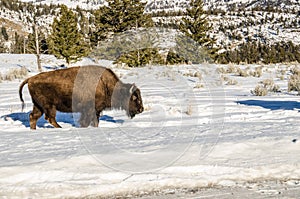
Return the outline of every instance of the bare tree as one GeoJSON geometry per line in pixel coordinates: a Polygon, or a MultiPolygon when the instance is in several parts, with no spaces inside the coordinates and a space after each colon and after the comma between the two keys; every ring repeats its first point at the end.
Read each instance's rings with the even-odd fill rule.
{"type": "MultiPolygon", "coordinates": [[[[40,73],[42,71],[41,62],[41,55],[42,53],[46,53],[48,49],[47,50],[47,46],[45,42],[46,41],[45,37],[41,31],[38,30],[40,29],[37,23],[35,22],[32,28],[32,33],[28,35],[26,50],[30,53],[34,54],[36,56],[37,64],[37,68],[40,73]]],[[[25,52],[25,49],[24,50],[25,52]]]]}
{"type": "Polygon", "coordinates": [[[42,71],[41,62],[41,56],[40,49],[39,40],[38,29],[36,24],[34,24],[34,28],[35,42],[35,50],[36,48],[35,54],[37,59],[37,63],[38,71],[40,72],[42,71]]]}

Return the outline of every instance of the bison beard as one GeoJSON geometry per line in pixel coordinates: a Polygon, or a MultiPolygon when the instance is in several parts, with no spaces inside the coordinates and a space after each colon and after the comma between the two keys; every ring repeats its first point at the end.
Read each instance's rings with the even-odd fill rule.
{"type": "Polygon", "coordinates": [[[24,108],[24,101],[22,97],[22,90],[25,84],[28,84],[28,88],[33,102],[33,109],[30,115],[30,129],[36,129],[37,120],[45,113],[45,119],[55,127],[60,128],[62,127],[56,122],[56,111],[67,112],[81,112],[80,124],[82,128],[91,125],[97,127],[99,123],[99,118],[102,111],[106,109],[111,109],[113,108],[126,110],[127,115],[132,118],[137,114],[143,112],[143,105],[140,90],[133,84],[126,84],[120,81],[119,79],[110,69],[99,66],[86,66],[82,67],[75,67],[54,71],[41,73],[27,79],[21,83],[19,90],[19,95],[24,108]]]}

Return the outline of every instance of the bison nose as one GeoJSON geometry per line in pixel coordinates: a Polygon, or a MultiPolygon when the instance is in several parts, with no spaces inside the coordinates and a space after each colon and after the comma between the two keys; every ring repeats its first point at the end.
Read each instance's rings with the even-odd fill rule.
{"type": "Polygon", "coordinates": [[[139,111],[142,112],[144,111],[144,108],[142,106],[139,111]]]}

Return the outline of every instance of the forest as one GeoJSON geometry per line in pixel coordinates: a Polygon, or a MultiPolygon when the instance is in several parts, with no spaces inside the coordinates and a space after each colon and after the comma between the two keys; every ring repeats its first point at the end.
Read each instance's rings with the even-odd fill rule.
{"type": "MultiPolygon", "coordinates": [[[[183,11],[167,11],[145,12],[146,4],[136,0],[134,5],[128,0],[121,2],[110,0],[108,6],[103,6],[93,10],[85,10],[79,7],[67,10],[73,13],[74,23],[80,25],[73,28],[76,33],[77,40],[83,42],[77,44],[83,46],[84,52],[81,56],[85,56],[94,51],[99,49],[99,43],[105,40],[111,39],[111,36],[122,32],[141,28],[158,27],[171,28],[183,33],[197,42],[201,40],[193,36],[198,34],[209,41],[209,47],[202,45],[206,42],[199,43],[211,56],[210,57],[213,62],[222,64],[233,63],[263,63],[265,64],[287,62],[300,62],[300,45],[293,43],[293,41],[284,40],[271,43],[266,41],[266,36],[262,33],[255,35],[250,35],[248,29],[252,26],[256,26],[261,28],[267,23],[275,24],[271,29],[277,29],[277,33],[281,28],[287,29],[300,28],[300,18],[288,19],[281,10],[270,5],[263,7],[257,6],[248,11],[244,8],[232,8],[226,13],[222,10],[211,8],[204,10],[202,1],[191,1],[191,7],[183,11]],[[222,23],[212,24],[210,18],[219,16],[238,17],[245,20],[239,23],[222,23]],[[193,18],[193,13],[188,12],[189,9],[194,9],[200,17],[196,18],[199,25],[193,33],[186,27],[190,25],[184,20],[193,18]],[[234,42],[238,41],[238,45],[232,46],[224,43],[222,40],[217,43],[213,32],[222,32],[230,41],[234,42]],[[247,31],[242,32],[236,31],[247,26],[247,31]],[[200,25],[209,24],[207,29],[200,25]],[[259,15],[263,16],[258,19],[259,15]],[[200,19],[202,16],[204,20],[200,19]]],[[[39,52],[43,54],[55,54],[53,43],[53,30],[60,24],[42,24],[40,19],[46,16],[52,16],[60,22],[61,26],[65,24],[67,19],[62,18],[61,6],[52,4],[48,5],[44,4],[35,4],[22,2],[15,0],[11,1],[5,0],[1,0],[0,3],[1,8],[0,13],[9,15],[11,12],[18,13],[14,15],[21,21],[31,27],[29,32],[12,31],[11,27],[4,23],[1,25],[0,38],[0,53],[14,53],[18,54],[29,53],[36,53],[36,44],[38,41],[39,52]],[[34,35],[37,31],[38,36],[34,35]]],[[[130,57],[136,57],[126,63],[135,62],[129,66],[138,66],[153,62],[153,57],[156,57],[154,64],[175,64],[192,61],[179,56],[176,52],[176,48],[166,50],[169,51],[166,61],[158,52],[163,49],[155,48],[151,50],[144,49],[139,52],[128,52],[128,54],[119,55],[119,61],[125,62],[130,57]],[[136,61],[137,57],[143,57],[143,61],[136,61]]],[[[295,10],[290,10],[291,14],[299,16],[299,11],[295,10]]],[[[55,45],[64,45],[58,43],[55,45]]]]}

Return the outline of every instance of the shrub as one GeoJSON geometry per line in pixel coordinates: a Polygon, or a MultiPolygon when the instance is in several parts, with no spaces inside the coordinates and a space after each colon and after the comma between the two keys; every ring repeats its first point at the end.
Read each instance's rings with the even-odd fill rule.
{"type": "Polygon", "coordinates": [[[222,82],[225,82],[225,85],[237,85],[238,83],[238,81],[234,79],[230,79],[230,78],[226,76],[222,76],[221,78],[222,82]]]}
{"type": "Polygon", "coordinates": [[[291,69],[291,73],[294,75],[298,75],[299,77],[300,73],[300,68],[296,66],[291,69]]]}
{"type": "Polygon", "coordinates": [[[197,83],[194,87],[195,89],[199,89],[204,87],[204,85],[200,83],[197,83]]]}
{"type": "Polygon", "coordinates": [[[284,75],[280,75],[278,78],[282,81],[285,79],[284,75]]]}
{"type": "Polygon", "coordinates": [[[262,75],[262,68],[260,67],[255,68],[255,71],[253,72],[253,76],[256,77],[261,77],[262,75]]]}
{"type": "Polygon", "coordinates": [[[244,77],[248,77],[249,76],[248,72],[249,71],[245,69],[245,70],[238,68],[237,69],[236,75],[237,74],[239,76],[244,77]]]}
{"type": "Polygon", "coordinates": [[[237,71],[237,67],[232,64],[229,64],[228,68],[227,69],[227,73],[236,73],[237,71]]]}
{"type": "Polygon", "coordinates": [[[28,71],[25,67],[21,67],[21,68],[10,69],[6,75],[4,75],[3,80],[6,80],[11,81],[15,79],[20,79],[28,75],[28,71]]]}
{"type": "Polygon", "coordinates": [[[288,90],[289,92],[294,91],[298,91],[298,95],[300,95],[300,72],[299,74],[295,74],[291,75],[288,83],[288,90]]]}
{"type": "Polygon", "coordinates": [[[193,112],[192,107],[190,104],[187,108],[187,111],[185,113],[190,116],[190,114],[191,116],[193,112]]]}
{"type": "Polygon", "coordinates": [[[187,60],[175,52],[171,50],[170,50],[167,55],[166,60],[166,64],[170,65],[181,64],[187,64],[188,62],[187,60]]]}
{"type": "Polygon", "coordinates": [[[273,86],[274,85],[274,81],[271,79],[266,79],[262,81],[259,83],[264,84],[262,85],[266,88],[270,87],[269,88],[273,86]]]}
{"type": "Polygon", "coordinates": [[[202,78],[202,74],[198,71],[196,71],[193,76],[199,78],[200,81],[202,78]]]}
{"type": "Polygon", "coordinates": [[[228,79],[226,85],[237,85],[238,84],[237,80],[232,79],[228,79]]]}
{"type": "Polygon", "coordinates": [[[266,96],[268,93],[268,89],[264,87],[261,85],[257,85],[253,91],[251,89],[251,94],[255,95],[256,96],[266,96]]]}
{"type": "Polygon", "coordinates": [[[215,70],[220,74],[225,74],[226,73],[226,69],[224,67],[220,67],[215,70]]]}
{"type": "Polygon", "coordinates": [[[275,82],[271,79],[266,79],[262,81],[261,80],[260,85],[257,85],[253,91],[251,89],[251,93],[254,95],[259,96],[264,96],[268,94],[268,92],[280,92],[280,87],[277,85],[273,83],[275,82]]]}
{"type": "Polygon", "coordinates": [[[192,77],[196,77],[200,80],[202,80],[202,75],[199,71],[193,72],[195,71],[190,71],[186,73],[183,73],[183,76],[192,77]]]}

